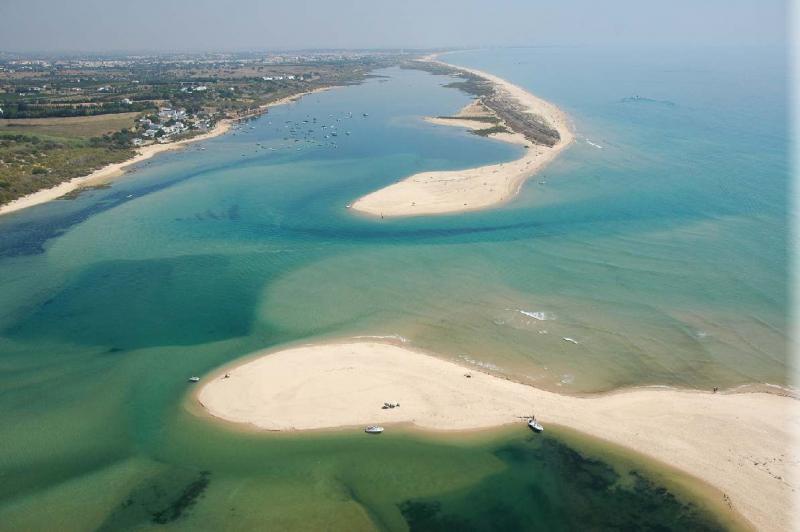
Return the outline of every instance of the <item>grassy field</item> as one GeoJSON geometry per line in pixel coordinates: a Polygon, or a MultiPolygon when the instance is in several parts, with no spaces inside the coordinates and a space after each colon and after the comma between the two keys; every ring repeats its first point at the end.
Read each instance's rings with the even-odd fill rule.
{"type": "Polygon", "coordinates": [[[0,136],[9,133],[16,134],[76,138],[88,138],[100,136],[127,128],[132,128],[136,118],[140,113],[124,113],[90,116],[0,120],[0,136]]]}
{"type": "Polygon", "coordinates": [[[4,203],[41,189],[53,186],[69,179],[87,174],[110,163],[125,161],[134,154],[133,148],[116,145],[103,138],[103,135],[131,127],[138,113],[123,113],[119,114],[81,117],[0,120],[0,204],[4,203]]]}

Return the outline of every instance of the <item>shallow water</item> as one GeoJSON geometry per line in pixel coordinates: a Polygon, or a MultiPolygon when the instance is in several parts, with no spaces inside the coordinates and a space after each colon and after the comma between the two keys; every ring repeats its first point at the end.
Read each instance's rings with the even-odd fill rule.
{"type": "MultiPolygon", "coordinates": [[[[533,441],[516,436],[470,448],[407,437],[371,443],[355,437],[274,443],[208,427],[183,410],[185,379],[256,350],[285,343],[359,335],[400,335],[412,345],[550,389],[576,394],[644,384],[704,387],[760,383],[786,384],[786,204],[788,176],[783,67],[771,51],[652,51],[648,54],[578,49],[523,49],[452,54],[450,61],[494,72],[560,105],[573,118],[578,140],[562,157],[524,187],[518,199],[494,210],[453,216],[381,221],[353,215],[344,206],[359,196],[417,171],[467,167],[517,158],[520,148],[422,122],[419,116],[451,114],[469,101],[462,93],[441,87],[448,79],[392,68],[363,85],[332,90],[274,110],[231,134],[153,159],[110,187],[0,218],[0,409],[6,421],[0,428],[1,521],[33,529],[58,522],[65,528],[128,527],[165,519],[177,526],[216,522],[242,528],[267,518],[275,526],[305,526],[335,514],[342,527],[442,527],[458,517],[481,529],[500,501],[491,493],[506,485],[510,519],[522,519],[534,496],[547,524],[563,523],[567,513],[597,506],[647,508],[656,495],[647,487],[621,493],[605,471],[587,484],[572,485],[562,461],[581,463],[559,440],[533,441]],[[314,142],[293,142],[306,129],[315,129],[314,142]],[[530,488],[527,472],[543,481],[530,488]],[[577,494],[565,504],[558,494],[577,494]]],[[[684,509],[666,503],[662,522],[680,529],[684,509]]]]}
{"type": "Polygon", "coordinates": [[[144,446],[137,456],[99,461],[89,470],[43,490],[23,489],[0,509],[7,529],[42,529],[45,518],[50,528],[115,530],[166,527],[184,529],[215,529],[454,530],[556,530],[637,528],[671,530],[718,530],[742,527],[729,513],[715,515],[702,503],[691,502],[693,491],[661,488],[661,481],[674,482],[674,472],[660,478],[658,470],[643,470],[631,462],[565,445],[558,436],[531,434],[524,426],[491,434],[436,439],[393,429],[382,435],[319,433],[307,436],[250,434],[216,427],[199,418],[174,419],[150,446],[144,446]]]}

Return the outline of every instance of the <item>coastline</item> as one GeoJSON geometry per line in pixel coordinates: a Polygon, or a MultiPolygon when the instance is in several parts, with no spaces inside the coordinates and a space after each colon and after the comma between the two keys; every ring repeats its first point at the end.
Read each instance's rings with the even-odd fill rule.
{"type": "MultiPolygon", "coordinates": [[[[489,137],[523,146],[526,150],[523,156],[513,161],[461,170],[423,172],[412,175],[398,182],[363,196],[352,203],[351,209],[359,213],[384,217],[398,217],[443,214],[479,210],[498,205],[515,197],[526,180],[535,174],[557,157],[560,152],[572,142],[573,136],[564,113],[554,105],[497,76],[481,71],[448,64],[429,56],[420,60],[461,70],[489,81],[497,91],[523,107],[527,113],[540,117],[559,134],[559,140],[553,147],[531,142],[523,133],[507,126],[501,118],[495,115],[509,132],[490,133],[489,137]]],[[[469,128],[475,130],[486,128],[486,123],[467,117],[460,119],[425,117],[426,121],[433,124],[469,128]]],[[[460,111],[456,117],[463,114],[474,102],[460,111]]]]}
{"type": "Polygon", "coordinates": [[[294,102],[307,95],[328,90],[334,86],[327,86],[313,89],[292,95],[284,97],[259,107],[256,111],[240,116],[222,119],[209,131],[196,136],[164,144],[151,144],[137,149],[134,156],[122,162],[109,164],[86,175],[73,178],[52,187],[43,189],[21,197],[0,206],[0,216],[8,214],[54,200],[79,189],[104,184],[125,174],[129,167],[147,160],[160,153],[181,149],[188,144],[210,139],[227,133],[235,122],[258,116],[270,108],[294,102]]]}
{"type": "Polygon", "coordinates": [[[767,393],[720,393],[662,388],[638,388],[589,397],[559,395],[476,370],[413,349],[389,343],[348,340],[338,343],[306,345],[255,355],[225,369],[229,379],[218,373],[207,377],[193,396],[212,417],[266,431],[289,431],[331,429],[372,424],[411,424],[417,429],[439,433],[487,429],[515,423],[524,427],[522,417],[534,414],[544,425],[557,424],[636,452],[696,477],[725,494],[724,501],[760,529],[786,530],[791,524],[792,479],[797,478],[798,465],[792,453],[792,426],[797,423],[795,398],[767,393]],[[400,408],[381,409],[383,402],[399,401],[400,408]]]}

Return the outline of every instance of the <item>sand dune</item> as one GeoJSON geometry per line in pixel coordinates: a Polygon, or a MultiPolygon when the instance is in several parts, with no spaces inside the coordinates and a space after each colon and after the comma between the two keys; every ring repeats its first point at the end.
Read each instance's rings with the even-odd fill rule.
{"type": "Polygon", "coordinates": [[[558,395],[467,368],[405,347],[375,342],[350,342],[307,346],[280,351],[247,361],[229,370],[229,378],[214,375],[198,390],[197,399],[212,415],[228,421],[249,424],[263,430],[298,430],[408,422],[424,429],[443,430],[476,429],[521,422],[520,416],[534,414],[545,424],[559,424],[635,450],[703,479],[723,492],[734,507],[761,530],[790,530],[790,499],[798,471],[797,458],[792,447],[792,432],[799,422],[795,398],[762,393],[731,394],[646,388],[587,398],[558,395]],[[400,408],[382,410],[383,402],[400,402],[400,408]]]}

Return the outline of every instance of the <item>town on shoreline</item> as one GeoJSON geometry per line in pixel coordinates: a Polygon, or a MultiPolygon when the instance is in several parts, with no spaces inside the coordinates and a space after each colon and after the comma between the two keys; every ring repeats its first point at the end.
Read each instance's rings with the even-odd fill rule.
{"type": "Polygon", "coordinates": [[[129,165],[164,149],[155,146],[179,144],[193,138],[206,138],[226,131],[228,122],[256,116],[277,102],[326,87],[360,83],[375,69],[396,64],[401,54],[393,51],[306,51],[281,53],[199,54],[173,54],[146,56],[26,56],[0,52],[0,214],[58,197],[88,184],[86,178],[96,173],[118,174],[116,165],[129,165]]]}
{"type": "Polygon", "coordinates": [[[520,161],[477,169],[445,178],[455,186],[431,191],[421,176],[440,183],[438,173],[415,175],[398,184],[354,201],[353,210],[375,215],[402,216],[481,209],[513,197],[523,181],[555,157],[572,139],[560,110],[499,78],[440,62],[434,56],[391,51],[347,52],[321,52],[274,54],[216,54],[119,57],[7,57],[0,53],[0,216],[100,185],[124,173],[124,169],[155,154],[227,132],[232,122],[267,112],[267,108],[328,87],[360,83],[376,69],[393,66],[423,70],[455,79],[448,86],[464,91],[486,112],[484,116],[439,117],[434,123],[465,126],[476,134],[531,147],[520,161]],[[434,198],[431,207],[415,198],[420,193],[434,198]]]}

